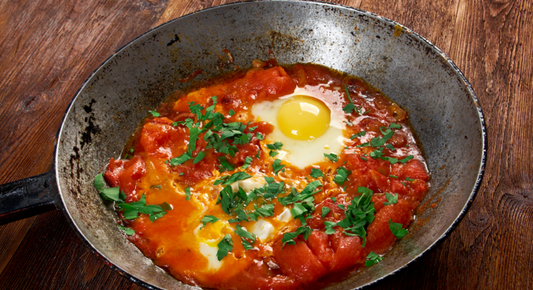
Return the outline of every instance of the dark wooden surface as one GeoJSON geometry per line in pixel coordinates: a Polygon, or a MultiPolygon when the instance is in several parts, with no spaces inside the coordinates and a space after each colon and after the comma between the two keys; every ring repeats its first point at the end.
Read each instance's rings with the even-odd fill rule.
{"type": "MultiPolygon", "coordinates": [[[[367,10],[394,20],[420,33],[448,54],[471,82],[479,98],[487,121],[489,142],[486,172],[481,188],[471,208],[459,225],[444,242],[398,274],[381,281],[369,289],[533,289],[533,88],[533,0],[340,0],[335,2],[367,10]]],[[[71,0],[0,0],[0,184],[46,172],[52,163],[55,136],[69,102],[86,78],[111,54],[144,31],[177,17],[200,9],[227,3],[222,0],[71,0]]],[[[62,213],[55,211],[6,225],[0,226],[0,289],[142,289],[105,265],[99,258],[89,252],[70,227],[62,213]]]]}

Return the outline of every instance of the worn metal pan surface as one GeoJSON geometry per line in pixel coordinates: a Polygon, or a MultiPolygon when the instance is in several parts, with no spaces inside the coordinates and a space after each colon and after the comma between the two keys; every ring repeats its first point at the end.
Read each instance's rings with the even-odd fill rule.
{"type": "Polygon", "coordinates": [[[57,202],[88,247],[129,278],[149,288],[186,289],[192,288],[176,280],[156,266],[125,238],[116,225],[117,215],[104,205],[93,185],[94,176],[102,172],[111,157],[118,158],[133,130],[164,97],[193,83],[241,68],[249,67],[254,59],[276,58],[280,64],[316,63],[363,78],[406,109],[424,150],[432,177],[432,188],[423,202],[436,203],[436,207],[419,211],[417,220],[410,227],[411,234],[398,242],[380,263],[351,275],[329,287],[333,289],[350,289],[365,286],[397,271],[421,255],[449,233],[462,216],[475,195],[482,178],[485,157],[486,139],[483,116],[477,99],[469,83],[446,55],[419,35],[396,23],[367,12],[337,5],[309,2],[276,1],[238,3],[208,9],[179,18],[144,34],[111,57],[91,76],[77,94],[66,114],[57,142],[54,174],[61,200],[57,202]],[[203,72],[187,83],[179,82],[199,69],[203,72]]]}

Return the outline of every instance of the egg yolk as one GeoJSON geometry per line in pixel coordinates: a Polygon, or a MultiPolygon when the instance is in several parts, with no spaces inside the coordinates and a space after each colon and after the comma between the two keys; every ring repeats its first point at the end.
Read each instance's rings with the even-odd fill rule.
{"type": "Polygon", "coordinates": [[[324,134],[328,129],[330,122],[330,109],[320,100],[308,96],[298,95],[282,104],[277,114],[277,121],[279,129],[281,130],[283,134],[290,138],[298,140],[313,140],[324,134]]]}

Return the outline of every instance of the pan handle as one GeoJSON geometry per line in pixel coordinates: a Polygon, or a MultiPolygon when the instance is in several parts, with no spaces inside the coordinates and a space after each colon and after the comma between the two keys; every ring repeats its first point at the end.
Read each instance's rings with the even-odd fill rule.
{"type": "Polygon", "coordinates": [[[8,223],[52,210],[57,209],[54,202],[58,195],[58,190],[55,177],[55,173],[52,167],[47,173],[19,180],[9,183],[0,185],[0,225],[8,223]]]}

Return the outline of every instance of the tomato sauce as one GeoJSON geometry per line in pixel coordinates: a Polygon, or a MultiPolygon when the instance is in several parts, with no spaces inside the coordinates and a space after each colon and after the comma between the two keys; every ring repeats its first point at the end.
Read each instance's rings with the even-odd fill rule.
{"type": "MultiPolygon", "coordinates": [[[[145,195],[147,205],[168,204],[173,208],[152,222],[147,214],[141,213],[137,219],[122,220],[122,224],[136,231],[129,238],[144,254],[175,277],[186,283],[208,288],[229,289],[298,289],[319,288],[341,273],[346,273],[365,266],[371,252],[383,256],[398,239],[391,228],[392,222],[404,229],[412,222],[415,210],[429,189],[429,174],[420,150],[410,129],[405,111],[362,80],[314,64],[299,64],[281,67],[273,61],[255,61],[252,69],[209,86],[186,93],[177,93],[178,99],[162,105],[157,114],[145,120],[128,156],[118,160],[112,158],[104,175],[110,187],[119,187],[126,195],[125,203],[138,201],[145,195]],[[346,147],[332,160],[326,159],[301,169],[282,160],[283,169],[277,172],[273,165],[272,149],[267,149],[265,140],[275,128],[273,124],[257,120],[250,110],[257,103],[276,100],[293,92],[297,88],[305,88],[326,103],[333,114],[341,114],[345,124],[342,136],[346,147]],[[277,186],[281,188],[272,199],[265,195],[239,205],[237,196],[228,204],[224,202],[224,178],[238,172],[245,172],[251,175],[243,180],[259,176],[256,187],[264,187],[267,193],[277,186]],[[232,141],[229,153],[219,146],[223,143],[210,143],[213,132],[206,131],[210,118],[206,114],[209,107],[222,116],[225,124],[242,124],[236,131],[246,142],[232,141]],[[346,225],[354,213],[349,211],[365,201],[359,200],[368,189],[370,193],[367,203],[367,223],[357,228],[354,224],[346,225]],[[291,199],[291,187],[301,194],[312,181],[320,184],[312,195],[311,204],[299,201],[284,203],[283,198],[291,199]],[[256,230],[258,223],[271,225],[275,232],[256,230]],[[235,223],[239,206],[248,216],[235,223]],[[239,227],[254,235],[253,239],[238,233],[239,227]],[[298,206],[308,212],[299,217],[295,211],[298,206]],[[218,221],[202,223],[204,217],[216,217],[218,221]],[[203,107],[198,115],[192,108],[195,104],[203,107]],[[344,112],[351,102],[356,109],[352,112],[344,112]],[[313,170],[319,169],[324,176],[317,176],[313,170]],[[230,244],[232,248],[224,253],[224,247],[230,244]],[[265,185],[264,177],[271,178],[265,185]],[[224,257],[213,257],[223,252],[224,257]],[[263,206],[267,213],[259,211],[263,206]]],[[[232,183],[235,196],[240,181],[232,183]]],[[[222,135],[236,133],[228,129],[222,135]]],[[[118,208],[119,217],[124,213],[118,208]]]]}

